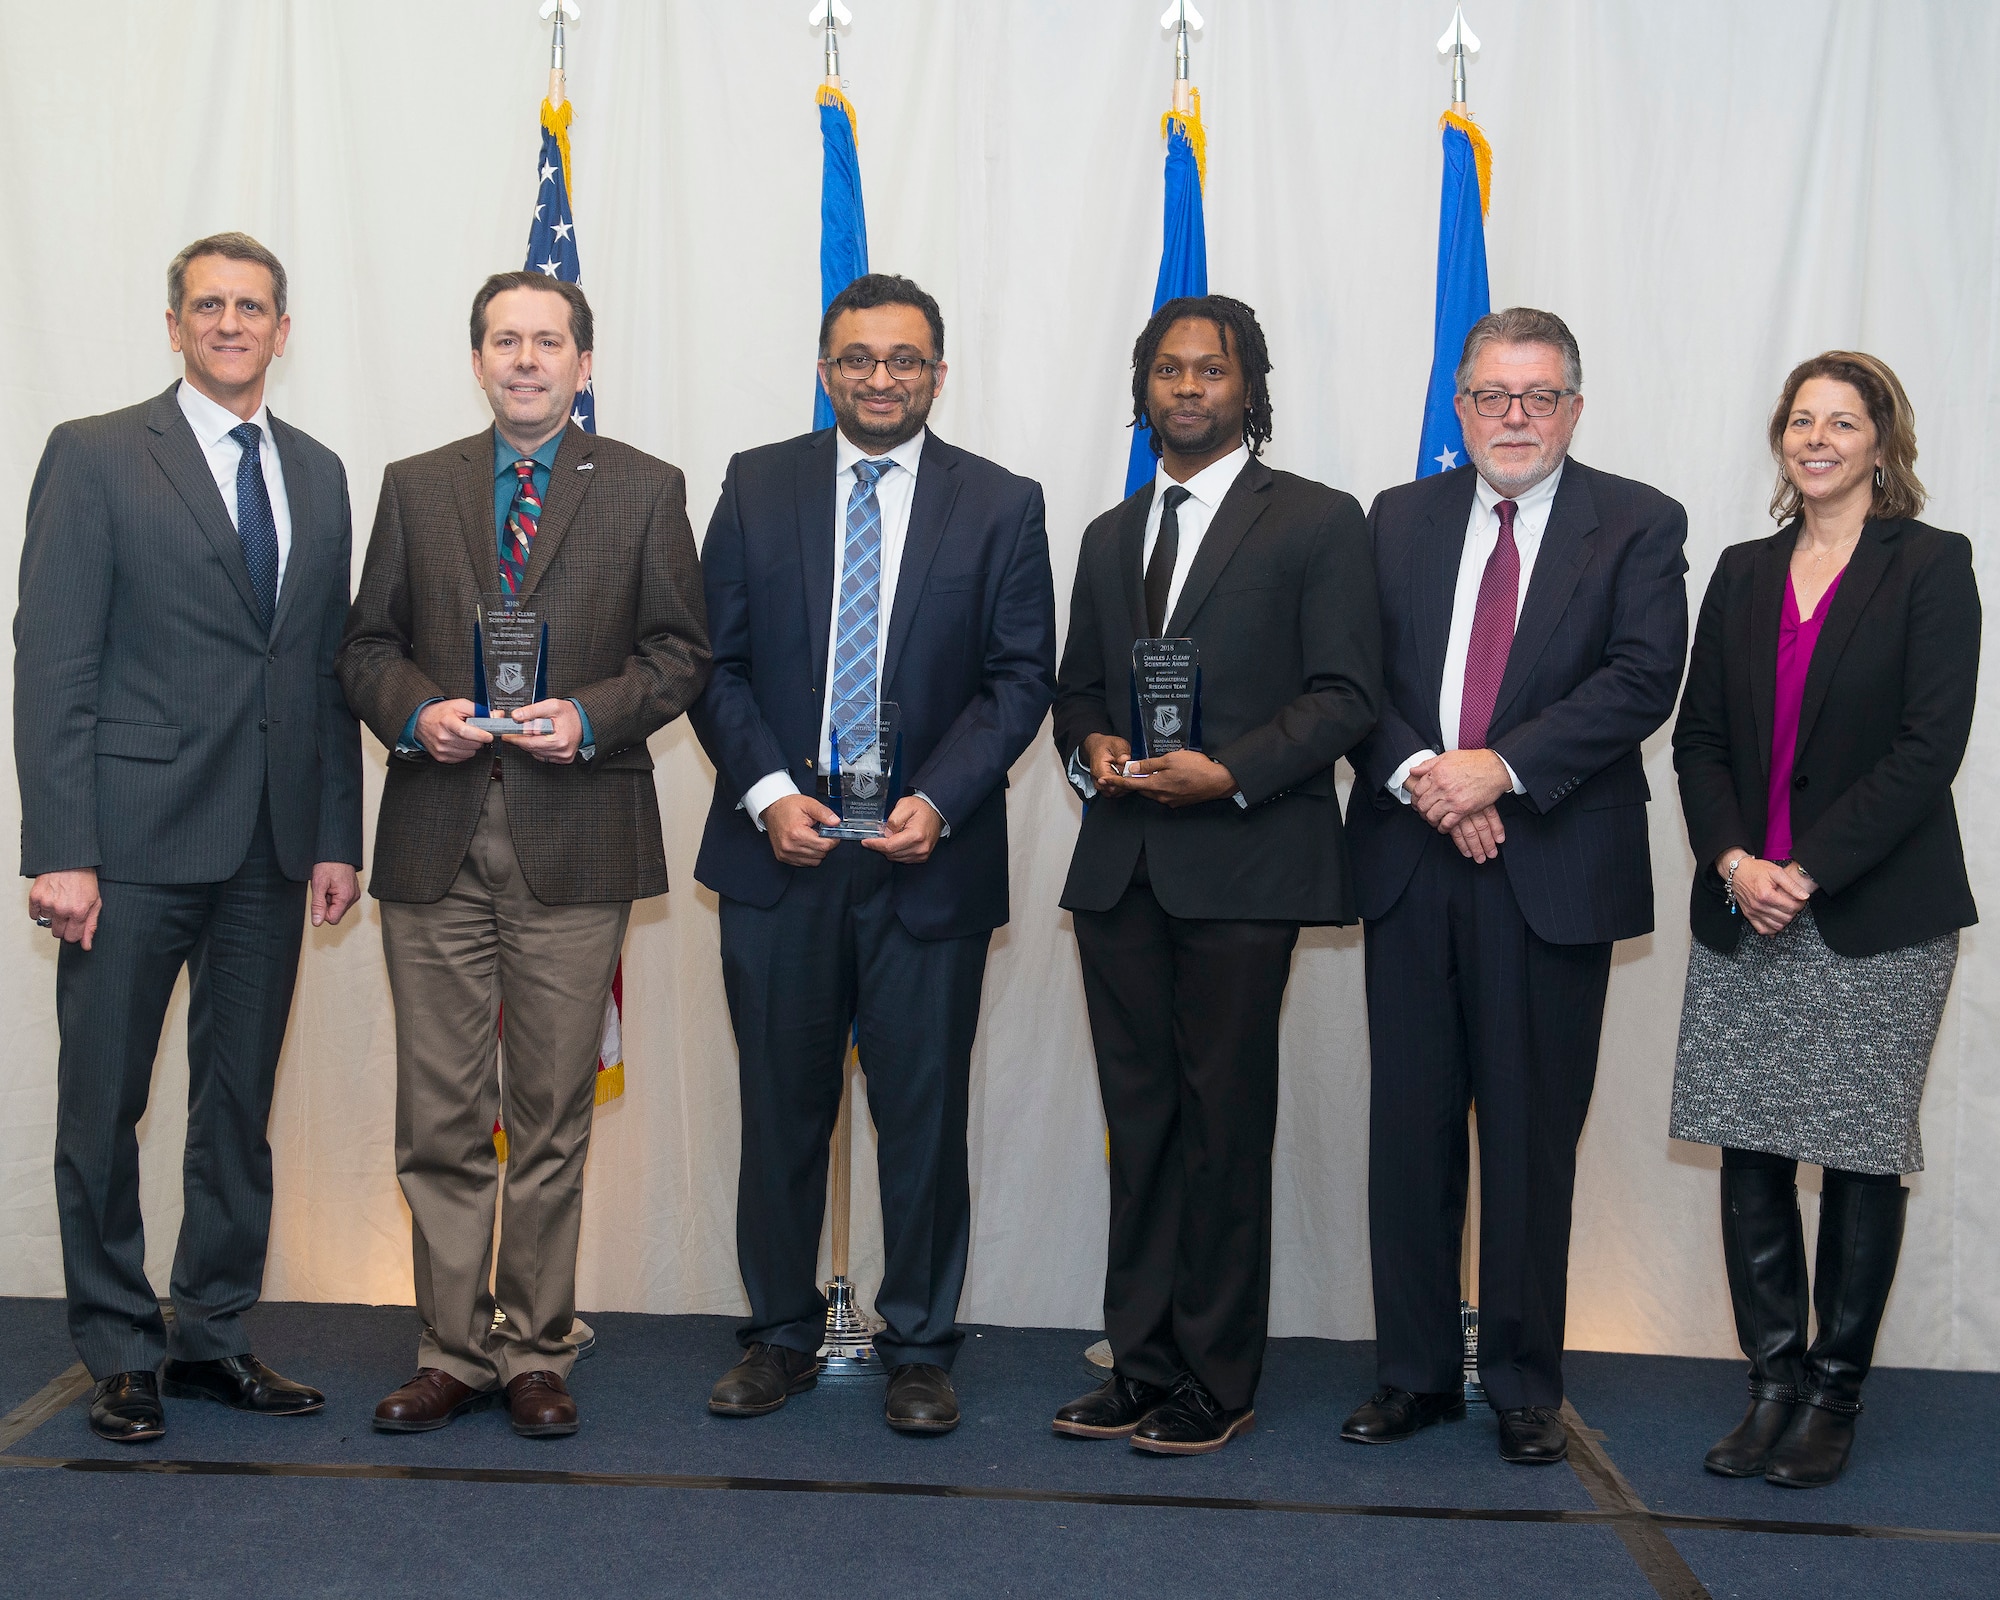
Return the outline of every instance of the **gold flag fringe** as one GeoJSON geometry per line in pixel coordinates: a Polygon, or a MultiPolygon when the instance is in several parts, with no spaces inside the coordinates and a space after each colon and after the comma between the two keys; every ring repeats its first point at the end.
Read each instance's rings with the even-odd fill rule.
{"type": "Polygon", "coordinates": [[[572,103],[566,99],[559,108],[545,98],[541,105],[540,120],[542,128],[556,137],[562,161],[566,197],[573,206],[572,164],[568,130],[572,115],[572,103]]]}
{"type": "Polygon", "coordinates": [[[1448,109],[1440,119],[1439,128],[1455,127],[1467,135],[1473,150],[1481,198],[1482,218],[1489,211],[1492,156],[1489,142],[1483,132],[1471,119],[1448,109]]]}
{"type": "Polygon", "coordinates": [[[823,82],[817,90],[817,103],[821,105],[838,105],[843,109],[850,123],[850,127],[858,142],[858,116],[854,107],[841,90],[823,82]]]}
{"type": "Polygon", "coordinates": [[[1163,115],[1161,123],[1161,137],[1165,140],[1172,124],[1179,123],[1191,146],[1197,162],[1198,175],[1204,194],[1206,181],[1206,149],[1205,132],[1201,118],[1199,89],[1191,89],[1192,111],[1186,115],[1171,110],[1163,115]]]}

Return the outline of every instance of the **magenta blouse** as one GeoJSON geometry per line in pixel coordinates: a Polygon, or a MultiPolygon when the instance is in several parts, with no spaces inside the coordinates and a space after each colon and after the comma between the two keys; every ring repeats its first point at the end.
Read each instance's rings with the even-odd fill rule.
{"type": "Polygon", "coordinates": [[[1844,568],[1828,587],[1811,619],[1801,620],[1789,570],[1785,585],[1776,658],[1773,736],[1763,859],[1774,861],[1790,859],[1793,845],[1790,799],[1803,693],[1812,657],[1824,620],[1844,578],[1844,568]]]}

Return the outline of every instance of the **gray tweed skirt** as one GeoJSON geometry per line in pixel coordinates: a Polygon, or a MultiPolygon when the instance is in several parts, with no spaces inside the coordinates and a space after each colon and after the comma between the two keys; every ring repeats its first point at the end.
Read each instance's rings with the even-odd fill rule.
{"type": "Polygon", "coordinates": [[[1908,1173],[1923,1170],[1919,1112],[1929,1061],[1957,960],[1958,932],[1869,957],[1843,957],[1825,945],[1809,907],[1783,933],[1765,938],[1746,928],[1734,953],[1724,956],[1695,941],[1690,952],[1674,1079],[1670,1132],[1675,1139],[1755,1150],[1861,1173],[1908,1173]]]}

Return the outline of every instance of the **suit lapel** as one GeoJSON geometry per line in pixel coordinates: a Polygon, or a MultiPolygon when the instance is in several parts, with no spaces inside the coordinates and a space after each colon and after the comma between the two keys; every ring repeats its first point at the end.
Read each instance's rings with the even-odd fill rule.
{"type": "Polygon", "coordinates": [[[1572,460],[1565,467],[1541,541],[1494,707],[1492,722],[1496,725],[1523,684],[1560,623],[1590,553],[1585,539],[1599,524],[1587,483],[1588,470],[1572,460]]]}
{"type": "Polygon", "coordinates": [[[1182,637],[1248,531],[1267,506],[1274,474],[1254,456],[1242,469],[1215,512],[1197,550],[1180,594],[1167,621],[1167,637],[1182,637]]]}
{"type": "Polygon", "coordinates": [[[1790,556],[1795,544],[1797,523],[1789,524],[1765,541],[1753,559],[1748,648],[1743,658],[1754,725],[1760,770],[1768,781],[1773,737],[1776,653],[1790,556]]]}
{"type": "Polygon", "coordinates": [[[241,542],[220,495],[203,451],[176,399],[177,383],[152,402],[148,412],[151,453],[193,516],[259,627],[263,626],[262,610],[242,552],[241,542]]]}
{"type": "Polygon", "coordinates": [[[931,433],[925,439],[901,557],[879,683],[885,699],[918,610],[930,568],[943,539],[961,484],[953,450],[931,433]]]}
{"type": "Polygon", "coordinates": [[[1894,543],[1901,530],[1901,523],[1869,520],[1833,596],[1813,652],[1803,692],[1796,750],[1805,749],[1826,696],[1832,674],[1854,633],[1862,613],[1887,570],[1894,553],[1894,543]]]}
{"type": "MultiPolygon", "coordinates": [[[[546,495],[523,581],[522,594],[525,599],[531,596],[554,560],[594,480],[596,471],[591,460],[596,438],[579,426],[567,425],[552,466],[546,495]]],[[[493,556],[496,578],[498,570],[497,533],[496,529],[493,556]]]]}
{"type": "Polygon", "coordinates": [[[494,512],[494,433],[490,429],[459,443],[460,461],[452,476],[461,523],[461,528],[478,594],[482,597],[499,592],[498,535],[494,512]]]}
{"type": "Polygon", "coordinates": [[[1412,607],[1417,636],[1417,657],[1422,673],[1418,728],[1433,732],[1440,750],[1454,743],[1436,723],[1459,571],[1478,478],[1469,466],[1451,474],[1433,499],[1430,531],[1412,554],[1412,607]]]}
{"type": "Polygon", "coordinates": [[[838,472],[834,429],[827,429],[809,438],[798,459],[795,486],[798,545],[803,586],[811,681],[818,685],[824,702],[835,575],[835,480],[838,472]]]}
{"type": "Polygon", "coordinates": [[[315,530],[312,519],[312,504],[305,465],[299,452],[296,431],[272,415],[270,419],[274,445],[278,450],[291,524],[291,544],[285,567],[285,581],[279,593],[272,631],[274,636],[283,625],[293,607],[292,598],[299,586],[298,580],[312,556],[315,530]]]}
{"type": "Polygon", "coordinates": [[[1143,589],[1143,571],[1145,531],[1154,496],[1154,484],[1150,481],[1143,489],[1135,493],[1124,503],[1116,539],[1117,585],[1125,610],[1121,623],[1127,648],[1144,634],[1145,612],[1143,589]]]}

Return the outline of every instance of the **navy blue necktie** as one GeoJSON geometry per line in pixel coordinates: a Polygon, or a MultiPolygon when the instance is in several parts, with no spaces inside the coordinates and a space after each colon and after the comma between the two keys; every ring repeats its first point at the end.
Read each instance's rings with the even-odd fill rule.
{"type": "Polygon", "coordinates": [[[243,423],[229,431],[242,448],[237,474],[237,529],[248,571],[261,608],[262,619],[268,629],[274,617],[278,584],[279,550],[277,528],[261,464],[261,430],[253,423],[243,423]]]}

